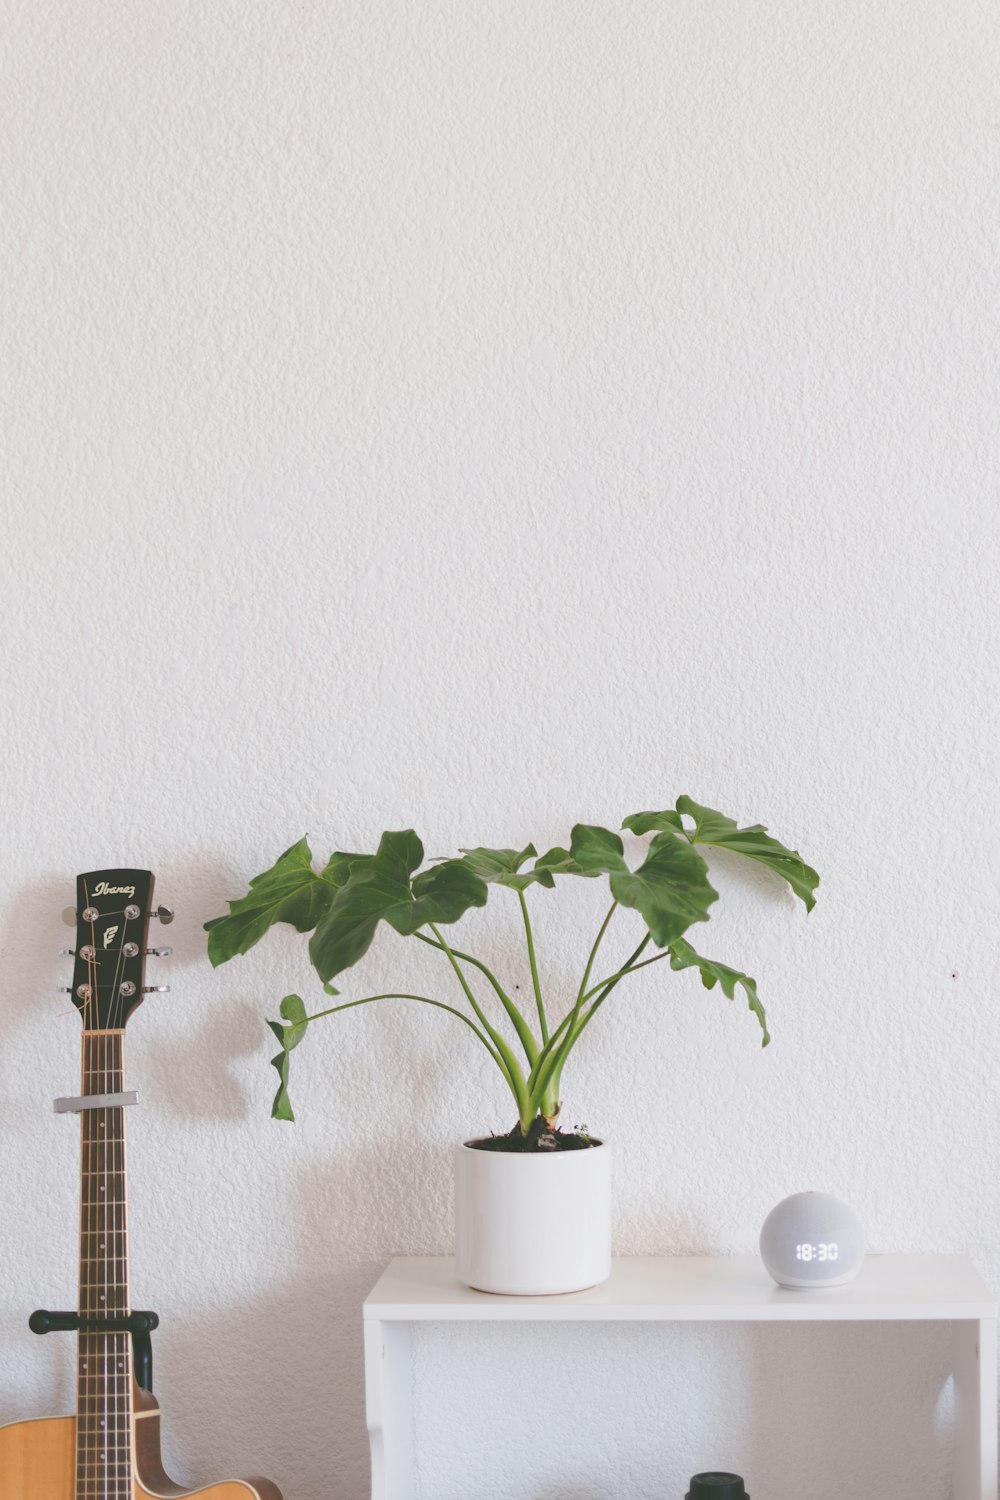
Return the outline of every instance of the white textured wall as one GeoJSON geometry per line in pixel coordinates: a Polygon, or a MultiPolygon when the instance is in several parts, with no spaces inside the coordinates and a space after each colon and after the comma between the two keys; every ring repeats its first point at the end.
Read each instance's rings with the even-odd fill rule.
{"type": "MultiPolygon", "coordinates": [[[[450,1143],[510,1119],[499,1080],[444,1016],[360,1010],[315,1035],[295,1057],[299,1125],[270,1124],[267,1012],[309,974],[295,943],[278,940],[213,975],[200,924],[305,830],[323,854],[413,822],[434,854],[468,842],[561,841],[575,819],[609,822],[686,790],[799,844],[824,875],[813,917],[761,877],[717,911],[709,950],[758,974],[776,1041],[761,1055],[752,1017],[659,968],[619,993],[566,1076],[568,1113],[615,1140],[620,1251],[748,1251],[773,1200],[810,1185],[849,1197],[880,1249],[966,1250],[1000,1287],[997,946],[997,466],[1000,21],[987,0],[631,0],[225,1],[9,0],[2,6],[3,682],[0,1411],[7,1420],[72,1405],[71,1342],[27,1336],[27,1311],[74,1298],[76,1128],[49,1107],[76,1079],[78,1022],[61,1018],[61,911],[80,868],[147,862],[178,909],[170,997],[148,1003],[130,1026],[130,1075],[144,1102],[130,1121],[135,1299],[163,1313],[157,1356],[170,1468],[197,1479],[258,1465],[294,1500],[360,1500],[366,1486],[358,1303],[388,1255],[450,1248],[450,1143]]],[[[504,1330],[464,1347],[428,1332],[423,1500],[654,1500],[705,1463],[744,1462],[755,1498],[842,1500],[885,1471],[865,1411],[911,1467],[886,1496],[944,1500],[940,1335],[795,1346],[790,1367],[772,1340],[688,1332],[662,1353],[639,1331],[605,1346],[562,1329],[539,1348],[504,1330]],[[577,1401],[589,1444],[571,1459],[563,1442],[577,1401]]],[[[566,997],[601,905],[594,889],[534,893],[545,984],[566,997]]],[[[450,981],[391,935],[358,970],[357,984],[450,981]]],[[[516,925],[502,894],[462,932],[510,964],[516,925]]]]}

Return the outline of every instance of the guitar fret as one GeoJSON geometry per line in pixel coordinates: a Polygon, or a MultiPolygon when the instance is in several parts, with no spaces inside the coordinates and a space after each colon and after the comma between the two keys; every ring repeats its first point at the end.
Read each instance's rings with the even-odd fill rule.
{"type": "MultiPolygon", "coordinates": [[[[120,1106],[82,1112],[79,1311],[83,1318],[119,1317],[129,1312],[127,1211],[126,1206],[124,1112],[120,1106]]],[[[76,1500],[132,1500],[131,1434],[132,1400],[131,1342],[127,1333],[82,1331],[78,1334],[77,1465],[76,1500]]],[[[123,1092],[123,1038],[121,1032],[83,1033],[82,1093],[86,1095],[123,1092]]]]}

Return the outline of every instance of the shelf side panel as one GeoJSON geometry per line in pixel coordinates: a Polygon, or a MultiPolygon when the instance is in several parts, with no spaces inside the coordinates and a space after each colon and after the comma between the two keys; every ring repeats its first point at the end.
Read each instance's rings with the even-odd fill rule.
{"type": "Polygon", "coordinates": [[[952,1500],[998,1500],[997,1389],[997,1323],[995,1318],[988,1318],[975,1323],[955,1322],[954,1330],[955,1444],[952,1500]]]}
{"type": "Polygon", "coordinates": [[[415,1482],[413,1414],[413,1375],[410,1326],[404,1323],[383,1322],[367,1318],[364,1327],[366,1399],[366,1413],[371,1459],[371,1500],[413,1500],[415,1482]]]}

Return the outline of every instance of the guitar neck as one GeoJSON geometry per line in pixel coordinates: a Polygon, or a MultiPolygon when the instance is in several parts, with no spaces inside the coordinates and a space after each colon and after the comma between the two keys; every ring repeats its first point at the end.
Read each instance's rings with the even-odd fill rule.
{"type": "MultiPolygon", "coordinates": [[[[129,1290],[124,1109],[119,1106],[82,1110],[79,1312],[82,1319],[96,1320],[130,1313],[129,1290]]],[[[131,1342],[126,1332],[80,1332],[78,1342],[77,1500],[131,1500],[131,1432],[132,1402],[131,1342]]],[[[84,1031],[82,1039],[82,1095],[121,1094],[124,1090],[123,1030],[84,1031]]]]}

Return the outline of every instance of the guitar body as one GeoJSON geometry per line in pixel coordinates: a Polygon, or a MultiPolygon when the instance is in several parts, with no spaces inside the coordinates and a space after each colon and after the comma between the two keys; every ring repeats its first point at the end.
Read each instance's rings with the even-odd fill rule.
{"type": "MultiPolygon", "coordinates": [[[[3,1480],[3,1500],[76,1500],[76,1417],[29,1419],[0,1428],[0,1474],[3,1480]]],[[[194,1489],[174,1484],[164,1473],[160,1458],[159,1429],[159,1408],[147,1394],[137,1391],[137,1407],[134,1423],[135,1474],[132,1500],[178,1500],[182,1497],[195,1497],[199,1500],[281,1500],[280,1491],[265,1479],[230,1480],[194,1489]]]]}

